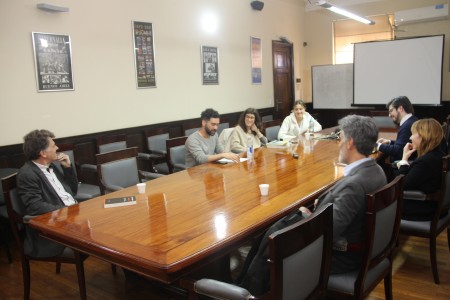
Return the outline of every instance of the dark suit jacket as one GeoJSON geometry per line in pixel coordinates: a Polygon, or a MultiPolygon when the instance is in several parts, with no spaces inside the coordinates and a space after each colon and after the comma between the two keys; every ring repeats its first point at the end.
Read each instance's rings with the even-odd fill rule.
{"type": "MultiPolygon", "coordinates": [[[[366,194],[374,191],[386,184],[386,178],[384,172],[374,159],[363,163],[356,167],[346,176],[325,192],[319,198],[318,207],[329,203],[333,203],[333,238],[335,241],[345,239],[351,243],[360,242],[364,240],[366,201],[366,194]]],[[[268,246],[268,236],[274,232],[295,223],[308,215],[303,216],[301,212],[296,210],[272,225],[266,232],[263,237],[255,241],[247,257],[241,274],[237,281],[238,285],[247,289],[254,295],[262,295],[268,291],[270,275],[268,260],[269,253],[268,246]]],[[[362,258],[359,254],[337,251],[333,251],[332,268],[332,273],[341,273],[354,270],[359,268],[362,258]]]]}
{"type": "MultiPolygon", "coordinates": [[[[430,194],[438,191],[441,185],[441,179],[442,167],[441,158],[445,155],[440,145],[431,151],[413,161],[410,166],[404,165],[400,166],[399,173],[405,175],[404,180],[404,190],[419,190],[426,194],[430,194]]],[[[407,220],[424,221],[432,220],[436,209],[436,203],[433,201],[424,201],[405,199],[404,198],[402,218],[407,220]]]]}
{"type": "MultiPolygon", "coordinates": [[[[40,169],[32,162],[28,160],[19,171],[17,177],[17,190],[20,198],[25,207],[24,214],[32,216],[39,215],[56,210],[65,206],[55,190],[40,169]]],[[[26,254],[35,257],[42,257],[58,255],[64,248],[64,246],[40,237],[37,232],[27,226],[27,234],[24,243],[24,250],[26,254]]],[[[73,195],[76,194],[78,187],[78,181],[73,167],[67,168],[62,168],[63,174],[56,166],[53,171],[67,192],[73,195]]]]}
{"type": "Polygon", "coordinates": [[[414,122],[418,120],[417,116],[412,115],[409,119],[404,122],[399,128],[396,140],[391,142],[390,144],[380,144],[379,151],[390,156],[392,161],[401,160],[403,153],[403,149],[407,142],[408,143],[412,134],[411,131],[411,127],[414,122]]]}
{"type": "MultiPolygon", "coordinates": [[[[359,243],[365,240],[365,214],[367,205],[366,194],[373,192],[383,186],[387,183],[385,173],[375,160],[371,160],[363,163],[352,170],[348,175],[344,177],[323,194],[319,198],[318,207],[329,203],[333,203],[333,237],[334,247],[338,247],[343,244],[348,243],[359,243]]],[[[333,252],[331,273],[343,273],[360,268],[361,258],[357,253],[353,253],[334,250],[333,252]]]]}

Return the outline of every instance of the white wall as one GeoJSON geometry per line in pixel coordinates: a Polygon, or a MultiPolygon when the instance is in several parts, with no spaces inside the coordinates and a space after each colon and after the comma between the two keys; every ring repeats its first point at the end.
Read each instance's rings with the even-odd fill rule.
{"type": "MultiPolygon", "coordinates": [[[[72,136],[89,133],[197,117],[205,107],[213,107],[221,113],[235,112],[250,107],[262,108],[273,106],[273,95],[271,41],[285,35],[294,44],[295,76],[300,77],[303,55],[303,32],[304,2],[299,0],[264,0],[265,6],[262,12],[252,11],[249,0],[106,0],[88,1],[50,0],[45,3],[70,7],[69,13],[51,13],[38,10],[35,5],[43,0],[1,0],[0,5],[0,108],[0,146],[21,143],[23,135],[33,129],[44,128],[54,131],[57,137],[72,136]],[[37,93],[32,45],[31,32],[40,32],[70,35],[72,43],[72,62],[75,91],[37,93]],[[136,89],[131,21],[153,22],[157,89],[136,89]],[[220,84],[211,86],[202,85],[200,67],[200,45],[218,46],[219,50],[219,68],[220,84]],[[250,52],[250,36],[261,37],[263,45],[263,85],[251,85],[250,52]],[[215,14],[220,22],[216,34],[208,34],[201,30],[200,21],[205,12],[215,14]]],[[[301,95],[301,87],[297,85],[297,98],[301,95]]]]}
{"type": "MultiPolygon", "coordinates": [[[[325,9],[320,9],[305,13],[304,23],[305,25],[305,40],[308,44],[304,52],[305,58],[301,72],[304,79],[304,100],[309,102],[312,101],[311,83],[311,65],[324,65],[333,63],[333,39],[332,24],[333,20],[339,19],[339,16],[325,9]]],[[[396,31],[397,38],[430,35],[446,34],[444,50],[443,77],[443,86],[442,97],[443,101],[450,101],[450,20],[440,20],[442,21],[427,22],[404,25],[399,28],[403,31],[396,31]]],[[[448,3],[448,0],[381,0],[375,2],[344,7],[351,11],[364,16],[377,15],[395,12],[401,10],[430,6],[443,3],[448,3]]],[[[386,103],[390,100],[386,98],[386,103]]]]}

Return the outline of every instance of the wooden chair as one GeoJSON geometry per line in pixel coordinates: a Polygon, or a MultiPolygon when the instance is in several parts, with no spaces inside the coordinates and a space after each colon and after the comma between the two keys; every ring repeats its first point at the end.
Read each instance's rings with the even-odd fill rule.
{"type": "Polygon", "coordinates": [[[138,153],[139,158],[143,159],[148,161],[151,169],[158,173],[165,174],[169,174],[166,158],[166,145],[165,141],[170,138],[169,129],[167,128],[156,128],[156,129],[145,130],[145,134],[147,149],[147,153],[138,153]]]}
{"type": "Polygon", "coordinates": [[[100,154],[112,151],[121,150],[127,148],[127,140],[126,135],[122,134],[118,134],[120,135],[104,136],[97,137],[96,141],[97,149],[97,153],[100,154]]]}
{"type": "Polygon", "coordinates": [[[278,138],[278,133],[281,127],[281,120],[271,120],[273,121],[269,121],[263,122],[263,127],[265,135],[270,143],[271,140],[272,141],[279,139],[278,138]]]}
{"type": "Polygon", "coordinates": [[[114,151],[96,155],[97,165],[97,172],[99,177],[100,189],[103,195],[115,191],[134,185],[145,179],[149,180],[163,176],[164,175],[148,172],[138,171],[137,159],[138,151],[137,147],[114,151]]]}
{"type": "MultiPolygon", "coordinates": [[[[100,154],[112,151],[121,150],[127,148],[126,135],[122,134],[120,135],[100,136],[96,138],[96,148],[97,154],[100,154]]],[[[96,165],[88,164],[82,164],[79,169],[83,172],[96,172],[97,168],[96,165]]]]}
{"type": "MultiPolygon", "coordinates": [[[[101,195],[101,192],[99,186],[80,182],[78,185],[78,189],[77,194],[73,198],[80,202],[90,199],[94,198],[101,195]]],[[[68,155],[74,167],[76,173],[77,173],[75,153],[74,152],[74,145],[70,143],[64,144],[58,144],[58,152],[62,152],[68,155]]],[[[63,173],[62,168],[59,162],[54,162],[55,166],[61,169],[63,173]]]]}
{"type": "MultiPolygon", "coordinates": [[[[12,257],[11,252],[9,246],[9,241],[10,231],[8,230],[9,226],[9,221],[6,204],[3,195],[3,190],[0,184],[0,245],[4,245],[5,252],[9,263],[12,264],[12,257]]],[[[13,174],[17,173],[18,169],[16,168],[0,168],[0,178],[7,177],[13,174]]]]}
{"type": "Polygon", "coordinates": [[[230,152],[231,145],[231,141],[230,139],[232,131],[233,133],[234,128],[225,128],[221,133],[219,136],[218,141],[218,143],[222,144],[223,148],[224,148],[224,152],[230,152]]]}
{"type": "Polygon", "coordinates": [[[229,122],[222,122],[224,123],[220,123],[218,127],[217,134],[219,136],[220,136],[223,130],[226,129],[230,128],[230,126],[229,122]]]}
{"type": "Polygon", "coordinates": [[[377,127],[380,131],[395,132],[398,130],[397,126],[392,120],[389,116],[389,113],[386,111],[371,111],[370,114],[377,127]]]}
{"type": "Polygon", "coordinates": [[[450,154],[442,158],[442,179],[440,191],[434,194],[428,196],[418,191],[404,191],[404,198],[411,199],[411,198],[416,199],[411,201],[436,201],[436,211],[432,221],[417,221],[401,220],[400,229],[400,234],[410,236],[423,237],[429,239],[429,243],[430,259],[434,281],[437,285],[440,283],[437,265],[436,252],[436,239],[439,234],[447,228],[447,236],[449,251],[450,249],[450,232],[448,228],[450,225],[450,212],[447,216],[440,218],[441,214],[450,211],[450,174],[449,170],[450,164],[450,154]]]}
{"type": "Polygon", "coordinates": [[[185,160],[185,143],[188,137],[186,136],[179,137],[173,138],[166,140],[167,158],[167,162],[169,170],[169,173],[174,173],[186,169],[185,160]]]}
{"type": "Polygon", "coordinates": [[[273,115],[271,114],[269,115],[267,115],[261,116],[261,121],[264,122],[275,120],[273,119],[273,115]]]}
{"type": "Polygon", "coordinates": [[[275,232],[269,236],[270,291],[259,297],[253,296],[246,289],[227,283],[210,279],[203,279],[196,281],[182,280],[182,285],[189,290],[191,299],[196,299],[196,294],[205,295],[216,299],[323,299],[326,291],[331,262],[333,227],[333,213],[332,204],[323,207],[309,217],[275,232]]]}
{"type": "Polygon", "coordinates": [[[367,195],[367,200],[365,246],[362,250],[363,260],[360,269],[352,272],[339,274],[331,274],[329,278],[327,297],[334,299],[363,299],[377,286],[380,281],[384,279],[385,299],[392,299],[392,262],[393,251],[398,237],[402,206],[403,175],[399,175],[394,180],[375,192],[367,195]]]}
{"type": "Polygon", "coordinates": [[[80,299],[86,299],[86,291],[84,271],[84,267],[83,262],[88,256],[72,249],[66,248],[62,254],[53,257],[39,258],[29,256],[24,253],[24,249],[25,227],[27,226],[25,208],[19,198],[16,189],[16,174],[14,174],[2,179],[3,193],[7,207],[12,232],[16,241],[21,259],[22,267],[24,290],[24,299],[28,300],[30,297],[30,261],[37,261],[56,262],[56,272],[60,274],[60,267],[61,263],[73,264],[76,266],[80,295],[80,299]]]}

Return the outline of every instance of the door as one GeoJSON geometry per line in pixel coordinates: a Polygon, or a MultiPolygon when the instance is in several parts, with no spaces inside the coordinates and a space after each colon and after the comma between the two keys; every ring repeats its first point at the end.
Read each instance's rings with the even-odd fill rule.
{"type": "Polygon", "coordinates": [[[294,99],[293,61],[292,51],[293,53],[293,45],[290,43],[278,41],[272,41],[273,63],[274,98],[275,119],[282,119],[290,113],[294,99]]]}

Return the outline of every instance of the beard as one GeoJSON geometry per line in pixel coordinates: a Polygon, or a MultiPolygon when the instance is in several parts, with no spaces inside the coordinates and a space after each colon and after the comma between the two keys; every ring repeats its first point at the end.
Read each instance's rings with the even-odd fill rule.
{"type": "Polygon", "coordinates": [[[217,130],[211,129],[209,129],[206,125],[205,127],[205,131],[208,135],[213,136],[214,136],[217,130]]]}

